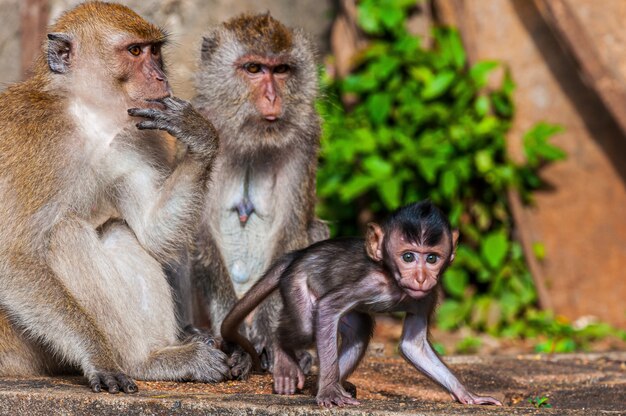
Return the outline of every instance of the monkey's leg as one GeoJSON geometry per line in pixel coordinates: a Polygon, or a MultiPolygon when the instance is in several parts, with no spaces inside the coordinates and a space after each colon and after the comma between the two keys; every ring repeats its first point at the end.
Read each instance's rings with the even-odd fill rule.
{"type": "Polygon", "coordinates": [[[227,314],[237,301],[237,297],[233,288],[229,273],[226,267],[221,253],[206,223],[200,229],[193,248],[192,261],[192,284],[200,290],[204,299],[209,302],[209,318],[213,334],[219,334],[222,323],[227,314]]]}
{"type": "Polygon", "coordinates": [[[178,330],[174,313],[174,306],[169,286],[159,263],[147,253],[139,243],[131,230],[122,223],[113,223],[103,231],[102,238],[103,245],[119,273],[126,278],[126,290],[133,293],[127,296],[124,307],[127,312],[132,311],[132,317],[125,317],[126,322],[134,322],[123,335],[128,339],[124,345],[125,350],[129,350],[125,362],[134,377],[147,380],[189,380],[207,382],[224,381],[228,373],[225,355],[205,337],[198,335],[186,338],[182,345],[178,340],[178,330]]]}
{"type": "MultiPolygon", "coordinates": [[[[17,323],[27,323],[29,334],[47,346],[63,360],[80,367],[94,392],[99,392],[104,385],[112,393],[122,390],[128,393],[138,391],[135,383],[124,374],[118,363],[110,341],[93,316],[76,297],[72,289],[83,290],[88,293],[93,279],[101,279],[104,283],[109,276],[99,273],[98,267],[94,264],[99,258],[90,259],[90,244],[84,245],[78,228],[70,232],[71,225],[65,224],[56,229],[54,240],[61,235],[58,248],[63,247],[60,251],[52,250],[48,255],[56,266],[63,264],[72,255],[66,256],[67,253],[81,253],[81,263],[75,268],[53,268],[44,263],[41,258],[31,257],[14,253],[7,261],[3,261],[4,274],[0,291],[3,306],[17,323]],[[74,288],[70,288],[67,277],[75,283],[74,288]],[[88,265],[84,271],[79,266],[88,265]]],[[[101,293],[95,287],[91,294],[95,297],[100,297],[101,293]]],[[[104,317],[108,311],[103,308],[100,312],[104,317]]]]}
{"type": "Polygon", "coordinates": [[[341,344],[339,354],[339,365],[340,379],[342,383],[351,375],[364,356],[368,345],[373,333],[374,326],[374,322],[371,316],[365,313],[351,312],[342,317],[339,324],[339,332],[341,336],[341,344]]]}
{"type": "Polygon", "coordinates": [[[50,374],[49,368],[50,364],[47,359],[50,354],[45,354],[42,348],[14,327],[14,323],[9,320],[5,311],[0,306],[0,376],[37,376],[50,374]]]}
{"type": "Polygon", "coordinates": [[[191,282],[191,265],[188,250],[184,249],[179,251],[179,255],[177,256],[176,260],[164,266],[165,272],[169,283],[173,290],[173,299],[175,304],[176,310],[177,321],[180,328],[184,329],[192,324],[193,308],[193,294],[191,282]]]}
{"type": "Polygon", "coordinates": [[[165,380],[211,382],[217,382],[227,380],[230,374],[230,369],[226,362],[227,356],[218,349],[212,347],[201,341],[192,341],[187,343],[163,348],[152,352],[146,361],[132,371],[136,377],[145,380],[165,380]]]}

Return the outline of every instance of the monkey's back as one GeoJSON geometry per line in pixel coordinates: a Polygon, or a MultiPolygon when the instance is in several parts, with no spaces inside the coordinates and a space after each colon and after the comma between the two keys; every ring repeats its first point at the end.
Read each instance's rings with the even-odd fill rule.
{"type": "MultiPolygon", "coordinates": [[[[283,274],[283,278],[290,279],[306,276],[306,282],[314,296],[319,298],[329,292],[344,288],[348,288],[363,279],[369,272],[377,267],[368,257],[365,250],[365,242],[363,238],[350,237],[346,238],[338,238],[326,240],[315,243],[308,247],[290,254],[294,258],[283,274]]],[[[281,286],[290,284],[281,282],[281,286]]]]}

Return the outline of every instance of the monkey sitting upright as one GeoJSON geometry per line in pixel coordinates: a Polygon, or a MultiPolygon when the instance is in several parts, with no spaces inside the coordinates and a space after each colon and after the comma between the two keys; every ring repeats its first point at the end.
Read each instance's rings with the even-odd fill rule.
{"type": "MultiPolygon", "coordinates": [[[[204,214],[191,258],[191,278],[203,297],[205,310],[214,331],[218,332],[224,317],[240,297],[244,295],[270,265],[286,252],[303,248],[314,242],[328,238],[328,227],[314,217],[316,168],[321,128],[315,105],[317,94],[317,72],[313,45],[302,31],[290,29],[268,14],[252,15],[244,14],[232,18],[209,32],[203,40],[200,67],[197,77],[197,94],[193,104],[214,123],[220,137],[220,144],[207,194],[204,214]]],[[[258,351],[264,351],[271,367],[275,325],[281,305],[279,296],[275,296],[256,311],[249,323],[248,333],[258,351]]],[[[231,359],[233,376],[246,377],[251,361],[236,350],[231,359]]],[[[185,265],[176,270],[174,282],[184,288],[193,286],[185,283],[189,273],[185,265]]],[[[184,324],[190,314],[188,301],[183,301],[181,314],[184,324]]],[[[191,297],[180,288],[176,288],[182,299],[191,297]]],[[[303,354],[303,364],[309,354],[303,354]]]]}
{"type": "Polygon", "coordinates": [[[230,377],[225,354],[202,339],[187,337],[181,342],[171,292],[162,268],[190,238],[219,142],[214,127],[188,103],[171,96],[161,52],[167,35],[123,5],[101,2],[86,2],[63,14],[51,28],[31,79],[7,88],[0,96],[0,376],[51,375],[58,371],[81,370],[93,391],[137,392],[133,378],[148,380],[186,380],[214,382],[230,377]],[[177,140],[183,154],[175,167],[171,159],[171,139],[158,130],[165,130],[177,140]]]}
{"type": "Polygon", "coordinates": [[[293,394],[304,386],[304,375],[294,359],[294,350],[316,343],[319,361],[318,404],[327,407],[359,404],[342,386],[342,382],[354,371],[365,352],[373,331],[373,320],[370,313],[401,311],[406,312],[400,348],[401,354],[418,369],[447,389],[458,402],[469,404],[501,404],[497,399],[473,394],[458,380],[439,358],[428,341],[428,320],[436,301],[436,289],[441,275],[454,258],[458,235],[438,208],[428,201],[409,205],[394,212],[381,226],[370,222],[365,240],[360,238],[333,239],[319,242],[301,250],[289,253],[276,262],[234,307],[224,320],[221,330],[224,339],[239,344],[253,356],[255,368],[259,366],[259,360],[248,340],[239,333],[239,326],[248,314],[278,287],[284,306],[277,331],[278,344],[275,348],[274,375],[274,391],[279,394],[293,394]],[[342,342],[338,348],[339,334],[342,342]]]}

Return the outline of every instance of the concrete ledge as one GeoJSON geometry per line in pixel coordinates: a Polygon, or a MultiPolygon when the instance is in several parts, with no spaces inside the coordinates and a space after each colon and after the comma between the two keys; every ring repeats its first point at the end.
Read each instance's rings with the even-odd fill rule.
{"type": "MultiPolygon", "coordinates": [[[[620,353],[540,356],[451,357],[447,361],[473,391],[492,395],[505,402],[505,407],[465,406],[452,402],[446,393],[398,358],[380,358],[368,357],[351,380],[357,387],[360,406],[331,410],[334,415],[434,415],[438,414],[455,415],[516,415],[539,414],[578,415],[600,414],[613,415],[626,414],[626,352],[620,353]],[[526,399],[535,396],[548,396],[553,409],[535,409],[526,399]]],[[[140,392],[134,395],[99,393],[90,393],[82,377],[63,377],[30,379],[0,378],[0,414],[7,415],[178,415],[214,414],[225,415],[306,415],[329,414],[328,410],[317,407],[311,394],[315,377],[311,376],[303,393],[292,397],[271,395],[271,377],[267,375],[253,375],[249,381],[216,384],[139,382],[140,392]]]]}

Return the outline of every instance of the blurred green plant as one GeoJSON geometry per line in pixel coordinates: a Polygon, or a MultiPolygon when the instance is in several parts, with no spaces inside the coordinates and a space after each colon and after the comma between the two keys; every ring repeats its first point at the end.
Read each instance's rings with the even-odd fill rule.
{"type": "Polygon", "coordinates": [[[527,401],[531,404],[536,408],[538,409],[543,408],[552,408],[552,404],[549,403],[549,398],[545,396],[536,396],[532,398],[529,398],[527,401]]]}
{"type": "MultiPolygon", "coordinates": [[[[537,172],[544,164],[565,158],[564,152],[550,143],[550,138],[562,130],[558,125],[538,123],[523,136],[523,146],[526,162],[516,163],[507,157],[505,135],[509,131],[514,110],[512,95],[515,86],[509,72],[493,61],[479,62],[469,67],[461,40],[456,30],[441,27],[434,30],[434,46],[429,49],[422,47],[420,38],[410,34],[405,27],[406,18],[415,4],[414,0],[363,0],[358,3],[359,24],[370,39],[369,46],[358,57],[358,63],[353,73],[344,79],[323,78],[325,98],[319,105],[325,120],[318,177],[319,215],[335,221],[331,226],[334,235],[357,235],[366,221],[378,218],[402,205],[428,197],[448,214],[452,224],[460,229],[462,237],[454,264],[446,273],[443,284],[447,296],[437,313],[437,324],[444,329],[452,329],[465,324],[479,330],[514,336],[528,334],[528,313],[535,311],[536,292],[519,243],[513,237],[513,224],[508,205],[507,191],[512,188],[517,190],[525,201],[530,201],[532,192],[543,185],[537,172]],[[488,78],[499,67],[504,75],[498,88],[487,88],[488,78]]],[[[540,256],[547,255],[540,244],[533,249],[540,256]]]]}

